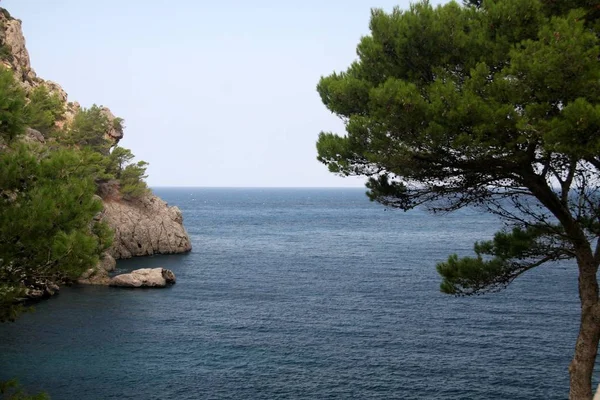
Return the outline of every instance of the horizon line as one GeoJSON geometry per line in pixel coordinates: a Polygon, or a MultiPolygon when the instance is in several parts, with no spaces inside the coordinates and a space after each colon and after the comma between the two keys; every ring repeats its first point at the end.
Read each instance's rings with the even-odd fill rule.
{"type": "Polygon", "coordinates": [[[149,185],[150,188],[194,188],[217,189],[364,189],[367,187],[349,186],[189,186],[185,185],[181,186],[171,185],[149,185]]]}

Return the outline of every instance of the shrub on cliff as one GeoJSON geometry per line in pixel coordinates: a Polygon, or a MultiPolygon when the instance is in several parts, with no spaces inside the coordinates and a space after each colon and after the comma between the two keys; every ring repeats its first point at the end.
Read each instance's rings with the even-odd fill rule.
{"type": "Polygon", "coordinates": [[[131,150],[119,146],[115,146],[112,150],[109,157],[109,164],[107,168],[107,172],[112,174],[117,179],[119,179],[123,170],[135,157],[131,151],[131,150]]]}
{"type": "Polygon", "coordinates": [[[119,117],[117,117],[113,119],[112,125],[113,127],[116,131],[123,132],[124,128],[125,128],[124,123],[124,119],[119,117]]]}
{"type": "MultiPolygon", "coordinates": [[[[10,48],[8,45],[0,43],[0,60],[12,61],[13,56],[10,48]]],[[[1,30],[1,25],[0,28],[1,30]]]]}
{"type": "Polygon", "coordinates": [[[110,141],[105,138],[105,134],[109,129],[110,123],[107,117],[99,106],[93,105],[91,108],[80,110],[75,116],[71,125],[67,136],[64,141],[67,144],[74,144],[80,147],[88,147],[103,154],[107,154],[112,144],[110,141]]]}
{"type": "MultiPolygon", "coordinates": [[[[146,194],[149,190],[144,180],[147,177],[145,173],[148,163],[141,161],[132,164],[134,157],[131,150],[116,146],[109,152],[111,142],[104,137],[109,128],[111,123],[100,107],[95,105],[88,109],[81,110],[76,116],[63,142],[75,145],[82,150],[95,152],[96,156],[89,156],[89,164],[97,167],[93,175],[96,180],[100,182],[115,179],[119,181],[121,194],[126,198],[137,198],[146,194]]],[[[124,120],[116,117],[112,122],[112,128],[121,131],[124,127],[124,120]]]]}
{"type": "Polygon", "coordinates": [[[146,170],[148,163],[144,161],[140,161],[136,163],[128,165],[124,168],[119,179],[120,183],[121,192],[125,198],[139,198],[150,192],[145,182],[146,174],[146,170]]]}
{"type": "Polygon", "coordinates": [[[29,95],[29,103],[24,107],[25,121],[28,126],[39,131],[45,136],[55,129],[55,125],[56,121],[62,118],[65,111],[64,104],[57,94],[52,93],[44,86],[42,85],[35,88],[29,95]]]}
{"type": "Polygon", "coordinates": [[[113,174],[115,178],[119,181],[121,194],[126,198],[138,198],[148,193],[149,190],[145,181],[148,163],[144,161],[140,161],[136,163],[131,163],[135,157],[130,150],[117,145],[112,151],[109,157],[109,165],[107,169],[108,173],[113,174]]]}

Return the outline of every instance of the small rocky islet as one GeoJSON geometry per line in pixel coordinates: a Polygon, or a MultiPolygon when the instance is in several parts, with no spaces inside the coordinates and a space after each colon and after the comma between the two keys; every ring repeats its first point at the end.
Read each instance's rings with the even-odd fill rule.
{"type": "Polygon", "coordinates": [[[109,286],[116,287],[138,288],[140,287],[159,288],[163,288],[170,284],[174,284],[176,280],[174,273],[170,270],[162,268],[145,268],[132,271],[131,273],[117,275],[110,279],[109,286]]]}

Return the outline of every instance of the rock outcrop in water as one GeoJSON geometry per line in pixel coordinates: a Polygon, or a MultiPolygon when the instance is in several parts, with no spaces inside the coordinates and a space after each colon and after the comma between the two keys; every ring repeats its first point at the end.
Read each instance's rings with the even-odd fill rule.
{"type": "Polygon", "coordinates": [[[133,288],[144,287],[150,287],[161,288],[166,286],[169,284],[174,284],[176,280],[172,271],[164,268],[156,268],[152,269],[149,268],[145,269],[140,269],[132,271],[131,273],[118,275],[112,278],[109,283],[110,286],[121,287],[129,287],[133,288]]]}
{"type": "MultiPolygon", "coordinates": [[[[99,217],[108,223],[115,233],[113,245],[102,258],[98,265],[92,267],[81,276],[79,283],[108,285],[110,279],[108,273],[114,269],[115,259],[160,254],[184,253],[191,250],[190,240],[184,227],[181,211],[176,207],[170,207],[158,197],[150,193],[135,200],[124,199],[119,192],[118,184],[111,187],[109,181],[107,190],[100,186],[99,191],[105,207],[103,212],[99,217]]],[[[52,93],[56,94],[65,105],[64,117],[56,123],[59,128],[69,125],[81,107],[77,102],[69,102],[67,93],[59,84],[39,78],[31,66],[20,19],[13,19],[6,10],[0,8],[0,65],[11,70],[27,93],[39,86],[44,86],[52,93]]],[[[123,136],[121,124],[112,124],[116,117],[107,107],[101,108],[109,123],[104,138],[115,146],[123,136]]],[[[25,141],[35,141],[43,144],[48,140],[40,132],[30,129],[24,137],[25,141]]],[[[49,291],[33,288],[30,293],[38,295],[40,290],[44,293],[55,292],[52,287],[49,291]]]]}

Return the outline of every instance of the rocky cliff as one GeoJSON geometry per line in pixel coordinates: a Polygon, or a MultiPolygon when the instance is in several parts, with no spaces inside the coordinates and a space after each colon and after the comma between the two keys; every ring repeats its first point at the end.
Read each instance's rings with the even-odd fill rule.
{"type": "MultiPolygon", "coordinates": [[[[99,265],[89,270],[82,277],[81,283],[107,284],[108,271],[114,269],[114,259],[157,254],[183,253],[191,250],[190,240],[184,227],[181,211],[176,207],[170,207],[158,197],[150,193],[138,199],[128,200],[119,194],[118,183],[107,190],[99,186],[99,193],[104,203],[104,211],[97,217],[106,221],[115,232],[113,245],[104,256],[99,265]]],[[[57,123],[60,128],[71,123],[75,115],[81,108],[77,102],[68,102],[68,96],[61,86],[53,82],[40,79],[31,66],[20,19],[13,19],[6,10],[0,8],[0,65],[13,71],[17,79],[22,85],[27,93],[43,84],[51,93],[56,93],[65,105],[65,113],[62,119],[57,123]]],[[[108,108],[103,107],[102,111],[110,122],[104,138],[115,146],[123,136],[123,131],[119,124],[111,123],[116,118],[108,108]]],[[[43,143],[45,139],[34,130],[26,135],[25,140],[35,140],[43,143]]]]}
{"type": "Polygon", "coordinates": [[[183,253],[191,250],[190,240],[183,226],[183,218],[181,212],[177,206],[170,207],[158,197],[152,194],[131,202],[119,201],[105,201],[104,219],[115,231],[115,240],[109,252],[116,259],[157,254],[183,253]]]}

